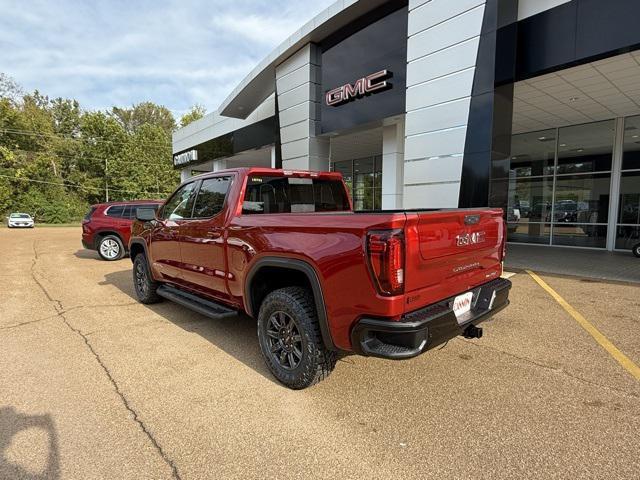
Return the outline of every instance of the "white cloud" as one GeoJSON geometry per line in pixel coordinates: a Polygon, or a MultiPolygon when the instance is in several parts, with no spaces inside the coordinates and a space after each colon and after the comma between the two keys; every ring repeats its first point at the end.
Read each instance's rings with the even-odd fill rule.
{"type": "Polygon", "coordinates": [[[285,18],[278,16],[267,17],[256,15],[252,15],[244,16],[233,13],[228,15],[217,16],[213,18],[212,26],[223,31],[236,36],[244,37],[255,43],[269,45],[276,45],[302,26],[296,19],[285,18]]]}
{"type": "Polygon", "coordinates": [[[311,8],[307,0],[194,0],[135,1],[117,0],[91,3],[78,0],[52,1],[42,0],[0,0],[0,71],[10,75],[27,90],[37,89],[51,97],[76,97],[86,109],[102,109],[149,100],[165,105],[176,112],[186,111],[193,103],[202,103],[209,111],[214,110],[244,76],[276,46],[320,11],[331,4],[334,0],[315,0],[311,8]]]}

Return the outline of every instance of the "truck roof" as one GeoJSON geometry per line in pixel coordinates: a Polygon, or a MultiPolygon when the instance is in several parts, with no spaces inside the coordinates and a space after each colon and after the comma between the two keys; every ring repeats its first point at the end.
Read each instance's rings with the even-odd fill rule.
{"type": "Polygon", "coordinates": [[[186,181],[191,181],[196,178],[204,178],[210,176],[228,173],[238,173],[247,175],[256,174],[271,175],[294,176],[305,176],[331,178],[339,179],[342,178],[342,174],[338,172],[301,170],[293,169],[276,169],[268,167],[238,167],[234,168],[230,168],[213,172],[207,172],[190,178],[186,181]]]}

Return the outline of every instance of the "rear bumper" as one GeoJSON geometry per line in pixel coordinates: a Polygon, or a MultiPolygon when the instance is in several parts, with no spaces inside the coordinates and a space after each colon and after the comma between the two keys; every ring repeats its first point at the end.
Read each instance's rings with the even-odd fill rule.
{"type": "Polygon", "coordinates": [[[393,359],[405,359],[414,357],[459,335],[480,336],[482,332],[474,327],[509,305],[510,280],[500,278],[480,286],[473,290],[472,308],[463,318],[463,322],[459,323],[452,309],[453,297],[405,315],[401,321],[367,318],[360,319],[352,330],[351,337],[352,345],[355,352],[362,355],[393,359]]]}

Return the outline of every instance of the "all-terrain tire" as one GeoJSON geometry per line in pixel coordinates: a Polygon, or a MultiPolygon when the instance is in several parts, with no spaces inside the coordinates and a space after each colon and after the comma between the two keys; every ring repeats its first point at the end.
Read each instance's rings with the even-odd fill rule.
{"type": "Polygon", "coordinates": [[[277,380],[291,389],[304,389],[326,378],[334,370],[337,359],[336,352],[328,350],[323,342],[313,296],[307,289],[300,287],[286,287],[272,292],[265,298],[261,305],[258,318],[258,337],[263,357],[268,367],[277,380]],[[274,338],[274,321],[279,318],[278,322],[284,324],[287,320],[293,326],[289,330],[289,336],[286,335],[287,327],[283,325],[284,337],[274,338]],[[289,348],[294,357],[289,357],[284,348],[289,348]],[[302,355],[297,357],[296,349],[302,355]],[[300,348],[294,347],[297,341],[300,348]],[[285,361],[281,360],[284,352],[285,361]],[[274,352],[279,346],[283,348],[274,352]]]}
{"type": "Polygon", "coordinates": [[[121,259],[125,254],[125,248],[120,238],[115,235],[106,235],[99,240],[97,251],[102,259],[108,261],[113,261],[121,259]]]}
{"type": "Polygon", "coordinates": [[[152,304],[160,302],[162,299],[157,293],[159,283],[153,280],[150,272],[147,259],[145,254],[141,253],[135,257],[133,264],[133,279],[135,292],[139,301],[144,304],[152,304]]]}

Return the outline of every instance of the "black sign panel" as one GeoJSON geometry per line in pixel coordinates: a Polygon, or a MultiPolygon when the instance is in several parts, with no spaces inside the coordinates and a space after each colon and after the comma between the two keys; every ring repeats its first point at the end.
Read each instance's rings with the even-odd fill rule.
{"type": "Polygon", "coordinates": [[[640,2],[636,0],[573,0],[518,22],[518,35],[517,80],[527,79],[546,73],[593,61],[640,48],[640,30],[637,26],[637,20],[640,16],[640,2]]]}
{"type": "Polygon", "coordinates": [[[321,124],[323,133],[339,131],[404,113],[406,91],[407,36],[408,9],[405,1],[395,1],[364,17],[322,42],[322,90],[321,124]]]}
{"type": "Polygon", "coordinates": [[[274,116],[239,129],[233,132],[205,142],[189,149],[174,154],[173,159],[175,168],[183,168],[188,165],[198,164],[213,160],[229,157],[247,150],[260,148],[272,144],[277,144],[277,132],[278,128],[277,124],[276,117],[274,116]]]}

